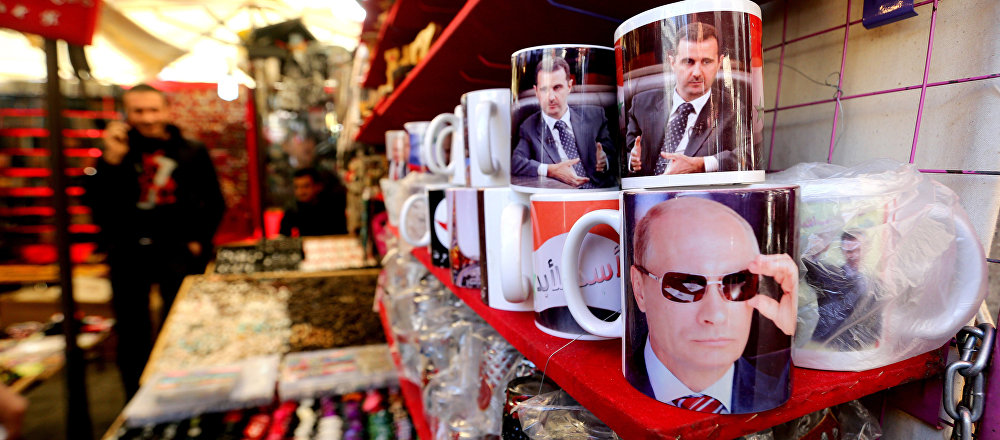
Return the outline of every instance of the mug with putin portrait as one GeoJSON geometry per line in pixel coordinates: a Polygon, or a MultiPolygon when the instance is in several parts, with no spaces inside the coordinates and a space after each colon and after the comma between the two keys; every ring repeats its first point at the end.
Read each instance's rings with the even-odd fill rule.
{"type": "Polygon", "coordinates": [[[621,186],[625,189],[712,184],[754,183],[764,181],[765,159],[762,155],[762,117],[763,87],[760,7],[748,0],[690,0],[662,6],[634,16],[618,27],[614,37],[617,52],[619,125],[621,186]]]}
{"type": "Polygon", "coordinates": [[[563,286],[571,314],[585,330],[599,336],[623,338],[623,375],[633,387],[650,397],[672,406],[696,411],[725,414],[751,413],[772,409],[785,403],[790,395],[791,342],[796,326],[799,271],[797,251],[798,227],[796,209],[798,186],[759,185],[705,189],[663,190],[623,190],[618,210],[596,210],[581,217],[569,232],[563,253],[563,286]],[[616,228],[621,239],[622,316],[612,322],[603,321],[588,310],[577,286],[585,285],[586,275],[581,269],[580,245],[587,231],[603,223],[616,228]]]}
{"type": "Polygon", "coordinates": [[[608,47],[581,45],[549,45],[522,49],[512,55],[512,81],[511,128],[510,176],[512,189],[531,193],[555,190],[587,190],[618,189],[618,148],[614,138],[618,130],[615,91],[614,50],[608,47]]]}

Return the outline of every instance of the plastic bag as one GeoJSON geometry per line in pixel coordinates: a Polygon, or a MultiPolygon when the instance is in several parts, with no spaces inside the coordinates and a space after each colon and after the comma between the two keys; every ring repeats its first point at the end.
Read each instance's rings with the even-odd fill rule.
{"type": "Polygon", "coordinates": [[[390,355],[389,347],[384,344],[376,344],[287,354],[282,361],[278,384],[278,396],[281,401],[296,400],[319,397],[323,395],[340,395],[398,384],[398,375],[390,355]]]}
{"type": "Polygon", "coordinates": [[[805,438],[819,438],[826,432],[827,438],[845,440],[876,440],[882,437],[881,426],[875,417],[858,401],[854,400],[843,404],[817,411],[753,435],[744,437],[743,440],[797,440],[805,438]]]}
{"type": "Polygon", "coordinates": [[[202,413],[226,411],[232,409],[266,405],[272,402],[278,372],[279,354],[246,359],[234,364],[159,372],[146,381],[123,411],[127,426],[136,427],[185,419],[202,413]]]}
{"type": "Polygon", "coordinates": [[[515,410],[521,423],[523,432],[533,440],[590,439],[620,439],[615,433],[588,410],[578,403],[564,391],[559,390],[548,393],[544,393],[521,402],[515,410]]]}
{"type": "Polygon", "coordinates": [[[800,273],[798,322],[792,354],[795,365],[819,369],[859,371],[888,365],[940,347],[974,316],[986,294],[985,254],[955,192],[921,174],[914,166],[887,160],[878,160],[850,168],[827,164],[801,164],[768,177],[769,182],[800,185],[800,273]]]}

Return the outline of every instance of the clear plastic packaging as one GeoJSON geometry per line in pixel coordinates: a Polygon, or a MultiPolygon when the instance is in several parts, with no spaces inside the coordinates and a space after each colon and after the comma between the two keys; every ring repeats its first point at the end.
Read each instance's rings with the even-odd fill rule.
{"type": "Polygon", "coordinates": [[[985,254],[955,192],[921,174],[914,166],[883,159],[848,168],[829,164],[800,164],[769,177],[769,183],[798,184],[801,188],[799,247],[801,251],[798,321],[792,356],[796,366],[821,369],[859,371],[884,366],[939,348],[975,315],[986,294],[985,254]]]}
{"type": "Polygon", "coordinates": [[[228,365],[168,371],[157,373],[147,380],[123,411],[127,426],[136,427],[185,419],[203,413],[265,405],[272,402],[278,372],[279,354],[252,358],[228,365]]]}
{"type": "Polygon", "coordinates": [[[882,437],[881,427],[877,419],[858,401],[854,400],[846,403],[811,413],[781,425],[776,426],[764,432],[744,437],[743,440],[797,440],[805,438],[821,438],[825,433],[827,438],[837,438],[845,440],[876,440],[882,437]]]}
{"type": "Polygon", "coordinates": [[[521,402],[515,409],[518,415],[524,433],[534,440],[585,439],[589,440],[620,439],[615,433],[588,410],[578,403],[564,391],[560,390],[548,393],[544,393],[521,402]]]}
{"type": "Polygon", "coordinates": [[[294,353],[286,355],[282,361],[278,385],[278,394],[281,401],[315,398],[321,395],[343,394],[375,388],[386,387],[398,381],[398,375],[386,344],[372,345],[294,353]]]}

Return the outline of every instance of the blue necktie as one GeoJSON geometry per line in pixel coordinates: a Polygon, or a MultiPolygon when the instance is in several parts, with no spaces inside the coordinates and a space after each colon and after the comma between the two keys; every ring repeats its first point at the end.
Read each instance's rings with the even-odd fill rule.
{"type": "MultiPolygon", "coordinates": [[[[666,141],[660,152],[674,153],[678,145],[684,134],[686,128],[689,115],[694,112],[694,108],[692,104],[685,102],[678,107],[677,114],[669,121],[667,126],[666,141]]],[[[661,156],[657,160],[655,170],[655,175],[661,175],[665,170],[669,161],[661,156]]]]}

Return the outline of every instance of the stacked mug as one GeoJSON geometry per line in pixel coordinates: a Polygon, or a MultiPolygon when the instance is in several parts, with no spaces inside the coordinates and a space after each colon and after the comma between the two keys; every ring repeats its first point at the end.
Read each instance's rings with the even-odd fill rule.
{"type": "Polygon", "coordinates": [[[762,60],[760,7],[748,0],[694,0],[658,7],[627,20],[616,30],[614,47],[568,44],[529,47],[511,54],[512,88],[467,92],[453,113],[441,114],[428,123],[417,152],[427,170],[447,178],[448,184],[426,187],[403,211],[426,199],[428,233],[421,237],[403,236],[413,245],[430,245],[433,264],[450,268],[455,286],[481,289],[483,300],[493,308],[534,312],[536,328],[548,334],[569,339],[623,338],[623,372],[633,387],[662,402],[691,410],[724,413],[758,412],[784,404],[790,393],[790,343],[796,320],[797,255],[796,186],[758,186],[764,176],[761,148],[762,60]]]}
{"type": "MultiPolygon", "coordinates": [[[[750,0],[688,0],[651,9],[627,20],[614,33],[614,47],[568,44],[529,47],[511,54],[512,87],[467,92],[453,113],[441,114],[426,125],[417,154],[428,171],[448,180],[448,184],[428,185],[408,202],[403,215],[425,200],[429,233],[421,237],[402,234],[411,245],[430,246],[433,265],[450,268],[455,286],[481,289],[483,301],[492,308],[533,312],[535,327],[552,336],[574,340],[622,338],[622,372],[631,385],[654,400],[688,410],[730,414],[759,412],[778,407],[789,400],[793,336],[796,331],[800,282],[800,250],[814,245],[812,238],[800,241],[800,208],[812,227],[824,221],[813,207],[831,196],[800,197],[808,183],[764,184],[761,11],[750,0]]],[[[833,262],[803,262],[802,291],[817,298],[819,310],[846,310],[845,316],[803,316],[817,327],[808,334],[822,344],[796,345],[798,361],[811,368],[844,369],[840,364],[879,365],[900,339],[881,329],[894,316],[875,300],[860,301],[857,295],[874,295],[859,267],[861,238],[844,227],[839,253],[816,248],[814,253],[843,259],[833,262]]],[[[972,315],[985,294],[982,254],[962,214],[941,223],[954,230],[958,247],[941,252],[957,256],[965,282],[951,283],[962,304],[916,321],[958,323],[972,315]]],[[[885,218],[911,208],[884,202],[885,218]]],[[[836,218],[845,202],[837,200],[839,206],[819,211],[836,218]]]]}
{"type": "MultiPolygon", "coordinates": [[[[458,287],[482,289],[484,302],[495,308],[518,311],[531,310],[530,303],[512,303],[505,300],[500,287],[501,269],[499,258],[501,238],[500,221],[503,208],[518,198],[509,188],[510,114],[510,91],[506,89],[486,89],[465,93],[453,112],[440,114],[428,122],[420,140],[418,156],[429,174],[445,177],[447,183],[424,185],[421,190],[408,198],[401,208],[401,223],[426,222],[425,235],[403,233],[407,228],[401,226],[401,237],[412,246],[428,246],[433,266],[450,269],[452,282],[458,287]]],[[[520,230],[506,236],[503,240],[529,240],[529,234],[520,230]]]]}
{"type": "Polygon", "coordinates": [[[622,338],[624,375],[633,386],[653,399],[681,408],[712,413],[748,413],[771,409],[785,403],[790,395],[791,337],[795,329],[798,280],[796,186],[765,185],[761,148],[762,64],[760,7],[748,0],[693,0],[659,7],[626,20],[615,33],[615,48],[574,45],[543,46],[521,50],[512,55],[511,188],[531,195],[527,204],[509,206],[503,216],[504,229],[531,224],[532,247],[503,246],[503,288],[509,301],[532,300],[536,326],[545,333],[570,339],[622,338]],[[530,272],[521,269],[524,258],[533,262],[530,272]]]}

